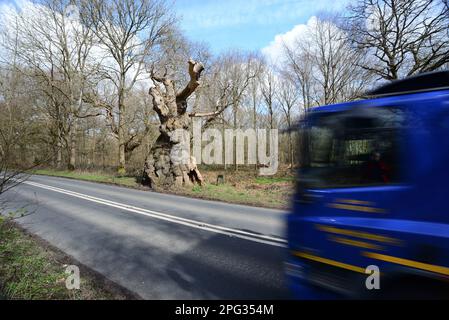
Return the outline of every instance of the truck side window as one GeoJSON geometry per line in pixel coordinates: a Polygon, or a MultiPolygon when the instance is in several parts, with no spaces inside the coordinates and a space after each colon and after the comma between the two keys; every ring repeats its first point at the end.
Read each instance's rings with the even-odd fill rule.
{"type": "Polygon", "coordinates": [[[398,108],[387,108],[377,109],[371,108],[370,112],[364,113],[359,110],[355,113],[348,112],[336,115],[330,115],[317,120],[309,131],[309,145],[307,150],[309,160],[307,172],[307,178],[322,187],[338,187],[368,185],[380,185],[394,183],[399,181],[398,169],[399,165],[398,157],[400,129],[404,124],[404,113],[398,108]]]}

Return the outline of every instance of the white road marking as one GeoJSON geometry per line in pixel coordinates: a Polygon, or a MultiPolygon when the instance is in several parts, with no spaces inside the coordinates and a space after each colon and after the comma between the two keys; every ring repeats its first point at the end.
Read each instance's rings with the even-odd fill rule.
{"type": "Polygon", "coordinates": [[[28,181],[23,181],[23,183],[33,186],[72,196],[89,201],[117,208],[142,215],[150,217],[199,229],[251,241],[279,247],[286,247],[286,240],[281,238],[265,235],[249,232],[217,225],[210,224],[195,220],[183,218],[155,211],[137,207],[104,199],[95,197],[80,193],[34,182],[28,181]]]}

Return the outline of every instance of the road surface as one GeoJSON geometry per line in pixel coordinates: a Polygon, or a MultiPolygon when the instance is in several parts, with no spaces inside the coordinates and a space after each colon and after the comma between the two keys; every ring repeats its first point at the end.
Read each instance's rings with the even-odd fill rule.
{"type": "Polygon", "coordinates": [[[75,180],[43,176],[33,176],[25,182],[2,196],[7,200],[10,209],[25,208],[29,214],[17,219],[22,226],[101,274],[146,299],[273,299],[289,297],[284,281],[283,264],[285,254],[284,227],[285,211],[266,209],[189,198],[75,180]]]}

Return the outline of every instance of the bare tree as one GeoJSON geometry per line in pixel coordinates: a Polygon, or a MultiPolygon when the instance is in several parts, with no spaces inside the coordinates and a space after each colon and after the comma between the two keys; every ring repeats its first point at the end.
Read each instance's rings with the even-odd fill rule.
{"type": "Polygon", "coordinates": [[[262,75],[261,89],[263,100],[268,112],[269,118],[269,128],[271,129],[275,128],[274,121],[276,110],[276,101],[275,97],[277,88],[276,77],[272,67],[266,66],[263,76],[262,75]]]}
{"type": "Polygon", "coordinates": [[[292,80],[284,76],[280,81],[278,90],[276,96],[277,99],[285,116],[286,124],[287,122],[288,140],[288,152],[290,165],[290,169],[294,167],[294,161],[293,136],[292,138],[293,130],[292,131],[293,123],[293,115],[294,109],[299,99],[299,95],[297,89],[292,80]]]}
{"type": "Polygon", "coordinates": [[[105,56],[103,75],[106,80],[111,83],[114,90],[113,99],[103,99],[95,94],[89,101],[105,109],[111,130],[118,141],[119,172],[126,173],[126,147],[130,152],[130,146],[142,141],[135,140],[132,130],[129,130],[126,120],[127,108],[127,96],[137,82],[145,79],[145,65],[148,60],[152,50],[170,33],[174,20],[164,2],[159,0],[117,0],[113,1],[101,0],[81,0],[81,16],[83,21],[91,26],[96,36],[103,47],[105,56]]]}
{"type": "Polygon", "coordinates": [[[350,7],[349,23],[346,27],[349,32],[349,37],[356,46],[363,50],[365,54],[374,56],[371,64],[365,64],[360,66],[373,72],[379,77],[386,80],[392,80],[418,73],[430,71],[440,68],[449,61],[449,6],[447,0],[423,0],[415,1],[393,0],[359,0],[350,7]]]}
{"type": "Polygon", "coordinates": [[[330,104],[343,101],[352,100],[363,95],[365,89],[370,83],[371,77],[369,72],[357,66],[364,65],[366,60],[364,55],[350,46],[348,42],[346,33],[339,27],[335,17],[321,17],[314,20],[305,33],[296,38],[293,44],[284,46],[285,63],[281,69],[284,73],[288,73],[292,78],[296,80],[303,96],[303,106],[306,110],[315,105],[330,104]]]}
{"type": "MultiPolygon", "coordinates": [[[[232,125],[235,130],[239,128],[241,121],[242,104],[244,97],[251,82],[259,72],[258,68],[261,68],[257,62],[257,57],[252,54],[246,54],[236,51],[231,51],[222,57],[217,63],[224,68],[220,71],[225,78],[227,83],[230,87],[229,95],[232,102],[232,125]]],[[[234,169],[238,171],[238,165],[236,159],[237,155],[234,151],[234,169]]],[[[236,150],[236,141],[234,138],[234,150],[236,150]]],[[[219,90],[222,92],[226,92],[226,90],[219,90]]]]}
{"type": "Polygon", "coordinates": [[[285,59],[284,65],[281,69],[282,72],[287,75],[296,82],[301,94],[302,100],[302,106],[305,111],[309,110],[313,105],[311,100],[312,74],[312,63],[311,58],[309,55],[309,50],[304,50],[299,46],[295,45],[291,46],[284,44],[283,47],[283,51],[285,59]]]}
{"type": "MultiPolygon", "coordinates": [[[[2,66],[0,69],[0,178],[0,196],[26,179],[29,175],[28,171],[38,165],[47,161],[49,154],[39,148],[39,140],[41,136],[39,124],[36,120],[36,111],[33,107],[38,96],[33,92],[26,89],[27,79],[14,67],[16,64],[16,56],[13,54],[10,66],[2,66]]],[[[0,212],[5,204],[5,200],[0,198],[0,212]]]]}
{"type": "Polygon", "coordinates": [[[88,77],[96,71],[95,62],[90,59],[91,50],[94,45],[93,35],[89,28],[79,23],[76,16],[68,16],[67,11],[71,2],[63,0],[49,0],[33,7],[32,11],[24,11],[16,14],[14,18],[14,29],[6,30],[4,34],[4,47],[8,52],[16,55],[18,61],[15,67],[30,78],[34,80],[45,98],[46,102],[42,106],[48,116],[54,120],[54,125],[50,127],[50,132],[55,138],[57,145],[57,164],[61,163],[61,148],[65,145],[67,152],[67,166],[70,170],[75,168],[76,154],[76,139],[78,119],[100,115],[97,113],[91,113],[83,102],[83,97],[88,77]]]}
{"type": "MultiPolygon", "coordinates": [[[[255,56],[253,67],[255,71],[255,77],[251,81],[249,87],[250,103],[251,107],[252,123],[253,130],[257,130],[258,126],[258,116],[260,112],[261,106],[262,95],[261,90],[261,80],[263,77],[264,62],[262,58],[263,57],[255,56]]],[[[256,134],[256,155],[258,152],[258,137],[256,134]]],[[[254,168],[257,173],[258,171],[258,165],[257,160],[254,168]]]]}

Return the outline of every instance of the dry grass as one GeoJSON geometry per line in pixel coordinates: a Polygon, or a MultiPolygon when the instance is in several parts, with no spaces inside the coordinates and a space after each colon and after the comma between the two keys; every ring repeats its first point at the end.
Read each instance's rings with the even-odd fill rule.
{"type": "MultiPolygon", "coordinates": [[[[293,173],[285,168],[281,168],[275,176],[258,176],[254,168],[245,167],[241,167],[236,172],[232,167],[225,170],[221,168],[202,167],[200,170],[205,180],[204,186],[185,187],[180,189],[158,190],[161,192],[166,192],[198,198],[263,207],[286,209],[290,207],[291,199],[294,189],[294,183],[295,179],[293,173]],[[224,175],[224,184],[217,184],[217,179],[218,175],[224,175]]],[[[137,183],[138,178],[130,176],[118,176],[111,173],[107,173],[99,171],[60,171],[49,169],[40,169],[33,172],[39,174],[71,178],[75,179],[106,183],[141,189],[141,185],[137,183]]]]}
{"type": "Polygon", "coordinates": [[[176,193],[178,193],[195,197],[213,200],[218,200],[233,203],[265,207],[286,209],[290,207],[291,199],[294,189],[294,175],[290,172],[285,170],[280,172],[274,176],[257,176],[256,172],[252,169],[245,168],[238,171],[231,169],[226,171],[222,170],[201,170],[206,183],[202,187],[196,186],[188,188],[184,188],[176,193]],[[218,175],[224,175],[224,184],[217,183],[217,179],[218,175]]]}

